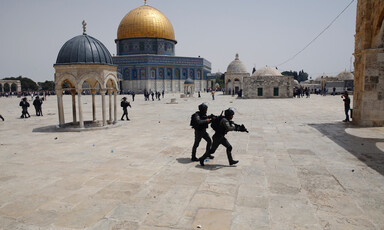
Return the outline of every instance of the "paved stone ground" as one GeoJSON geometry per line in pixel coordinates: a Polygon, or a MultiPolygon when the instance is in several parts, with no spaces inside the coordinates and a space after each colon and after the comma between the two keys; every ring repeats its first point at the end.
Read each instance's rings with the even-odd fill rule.
{"type": "MultiPolygon", "coordinates": [[[[211,101],[208,93],[199,98],[185,100],[178,98],[179,104],[166,104],[175,95],[167,94],[165,101],[145,102],[141,94],[137,96],[130,114],[131,122],[119,121],[120,126],[111,129],[83,132],[38,132],[43,127],[58,124],[56,97],[50,97],[43,105],[44,118],[33,116],[28,119],[20,119],[19,98],[0,98],[0,112],[7,121],[0,123],[0,229],[137,229],[141,230],[184,229],[196,229],[223,230],[266,229],[281,230],[332,230],[384,230],[384,128],[358,128],[343,122],[343,102],[339,96],[322,97],[314,95],[308,99],[282,99],[238,100],[230,96],[216,95],[216,101],[211,101]],[[220,147],[215,154],[216,158],[207,162],[205,167],[201,167],[195,162],[190,162],[190,153],[193,142],[193,131],[189,126],[190,115],[197,110],[197,105],[205,101],[209,102],[209,113],[219,114],[222,109],[233,107],[237,109],[234,121],[245,124],[251,133],[228,133],[228,138],[232,145],[234,158],[241,161],[236,167],[229,167],[224,148],[220,147]]],[[[91,97],[86,97],[82,99],[85,120],[91,120],[91,97]]],[[[70,97],[65,97],[66,120],[71,120],[70,97]]],[[[198,149],[199,156],[204,152],[204,142],[198,149]]],[[[30,108],[30,113],[34,115],[34,109],[30,108]]]]}

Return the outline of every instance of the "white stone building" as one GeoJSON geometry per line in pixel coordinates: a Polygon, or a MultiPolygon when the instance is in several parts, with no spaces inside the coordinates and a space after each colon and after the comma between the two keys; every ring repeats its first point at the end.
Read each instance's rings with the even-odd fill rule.
{"type": "Polygon", "coordinates": [[[225,74],[225,86],[226,94],[238,93],[238,91],[242,90],[244,87],[243,79],[250,76],[250,73],[247,72],[247,68],[243,62],[239,60],[239,56],[237,53],[235,59],[229,64],[227,68],[227,72],[225,74]]]}
{"type": "Polygon", "coordinates": [[[293,93],[294,81],[293,76],[285,76],[280,73],[276,68],[267,66],[259,69],[255,72],[249,77],[244,77],[244,82],[243,98],[247,99],[264,98],[293,98],[293,93]]]}

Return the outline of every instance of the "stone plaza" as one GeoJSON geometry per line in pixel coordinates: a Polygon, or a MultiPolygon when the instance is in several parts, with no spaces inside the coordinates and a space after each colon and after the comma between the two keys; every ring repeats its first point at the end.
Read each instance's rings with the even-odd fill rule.
{"type": "MultiPolygon", "coordinates": [[[[384,228],[384,127],[364,128],[341,122],[345,117],[342,99],[338,96],[324,96],[313,95],[309,98],[291,99],[255,99],[243,100],[217,92],[214,102],[209,93],[203,93],[201,98],[179,98],[179,94],[167,94],[159,101],[144,101],[143,95],[136,95],[129,112],[130,121],[119,121],[115,126],[107,129],[78,132],[58,132],[52,127],[58,124],[57,96],[49,96],[43,105],[43,117],[35,117],[33,106],[29,108],[30,118],[21,120],[20,98],[0,98],[0,112],[6,120],[0,123],[0,229],[118,229],[161,230],[165,229],[250,230],[379,230],[384,228]],[[194,134],[189,124],[191,115],[203,101],[209,103],[208,113],[218,114],[229,107],[235,108],[234,122],[246,125],[250,133],[231,132],[226,136],[233,147],[233,158],[240,161],[236,166],[229,166],[224,147],[219,147],[213,160],[209,160],[204,167],[190,160],[194,134]],[[171,98],[177,98],[178,104],[169,104],[171,98]]],[[[84,120],[92,120],[92,96],[83,96],[82,104],[84,120]]],[[[67,118],[71,118],[71,96],[64,96],[64,110],[67,118]]],[[[198,150],[198,156],[203,155],[205,144],[202,140],[198,150]]],[[[97,107],[97,119],[101,119],[101,107],[97,107]]],[[[118,108],[118,119],[123,111],[118,108]]],[[[118,101],[124,96],[118,95],[118,101]]],[[[208,132],[213,135],[211,127],[208,132]]]]}

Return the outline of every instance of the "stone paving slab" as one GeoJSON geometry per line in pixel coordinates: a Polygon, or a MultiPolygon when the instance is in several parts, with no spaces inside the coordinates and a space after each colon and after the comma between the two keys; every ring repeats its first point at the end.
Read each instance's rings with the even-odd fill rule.
{"type": "MultiPolygon", "coordinates": [[[[129,114],[131,121],[119,121],[118,126],[108,129],[83,132],[55,132],[48,128],[58,123],[56,97],[50,96],[43,104],[43,117],[35,117],[33,108],[29,109],[32,118],[20,119],[19,98],[0,98],[0,112],[7,121],[0,123],[0,229],[101,229],[157,230],[172,229],[230,229],[287,230],[310,229],[339,230],[384,229],[384,132],[384,128],[360,128],[340,121],[344,119],[343,103],[340,97],[311,95],[312,98],[244,100],[218,94],[215,101],[211,100],[210,94],[202,94],[202,98],[181,99],[177,94],[166,94],[162,101],[146,102],[141,95],[137,95],[129,114]],[[250,134],[230,132],[227,136],[233,148],[233,157],[241,162],[235,166],[229,166],[224,147],[219,147],[215,154],[215,159],[207,161],[205,168],[189,160],[193,143],[193,131],[189,126],[190,116],[201,102],[209,102],[208,112],[216,114],[229,107],[236,108],[234,121],[247,126],[250,134]],[[173,97],[177,98],[178,104],[167,104],[173,97]]],[[[92,118],[91,96],[83,96],[84,121],[92,118]]],[[[71,96],[64,96],[65,121],[71,121],[71,96]]],[[[198,156],[204,152],[205,142],[198,149],[198,156]]],[[[101,118],[100,105],[97,105],[98,119],[101,118]]]]}

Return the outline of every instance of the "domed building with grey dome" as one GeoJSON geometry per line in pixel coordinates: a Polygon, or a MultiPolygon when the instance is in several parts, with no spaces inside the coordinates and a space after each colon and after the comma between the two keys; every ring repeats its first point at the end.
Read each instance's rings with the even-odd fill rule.
{"type": "Polygon", "coordinates": [[[342,72],[335,76],[329,76],[325,74],[318,76],[312,83],[317,84],[320,91],[323,95],[330,94],[341,94],[345,92],[346,91],[353,92],[354,90],[354,74],[346,70],[342,72]]]}
{"type": "Polygon", "coordinates": [[[244,77],[249,77],[250,75],[244,63],[240,60],[239,59],[239,54],[236,54],[235,59],[228,65],[227,70],[225,74],[225,84],[226,94],[236,94],[241,90],[243,90],[243,81],[244,77]]]}
{"type": "Polygon", "coordinates": [[[175,47],[177,43],[173,26],[168,18],[161,12],[155,8],[145,4],[134,9],[125,15],[118,26],[116,43],[117,55],[113,57],[113,61],[117,66],[118,75],[120,79],[121,87],[123,91],[133,91],[138,92],[149,91],[184,92],[184,81],[189,78],[194,81],[194,91],[202,91],[207,88],[207,75],[211,73],[211,63],[204,58],[196,57],[183,57],[175,56],[175,47]]]}
{"type": "Polygon", "coordinates": [[[104,126],[116,123],[117,115],[116,106],[117,108],[116,96],[119,90],[117,75],[117,67],[113,63],[112,56],[104,45],[98,40],[86,34],[86,24],[83,20],[83,34],[75,37],[69,40],[63,45],[58,54],[56,62],[54,65],[55,73],[55,89],[58,100],[59,127],[79,128],[104,126]],[[87,120],[83,117],[82,108],[83,104],[81,101],[82,94],[86,92],[92,94],[92,116],[87,120]],[[63,94],[70,94],[72,97],[72,122],[66,123],[64,115],[63,94]],[[96,100],[96,94],[101,96],[102,110],[98,113],[102,120],[97,121],[96,100]],[[106,113],[107,112],[106,93],[109,97],[109,119],[106,113]],[[112,104],[112,95],[114,99],[112,104]]]}
{"type": "Polygon", "coordinates": [[[244,77],[244,85],[243,96],[245,99],[268,98],[292,98],[293,96],[294,81],[293,76],[285,76],[280,73],[275,67],[266,66],[259,69],[255,71],[252,75],[248,77],[244,77]]]}

